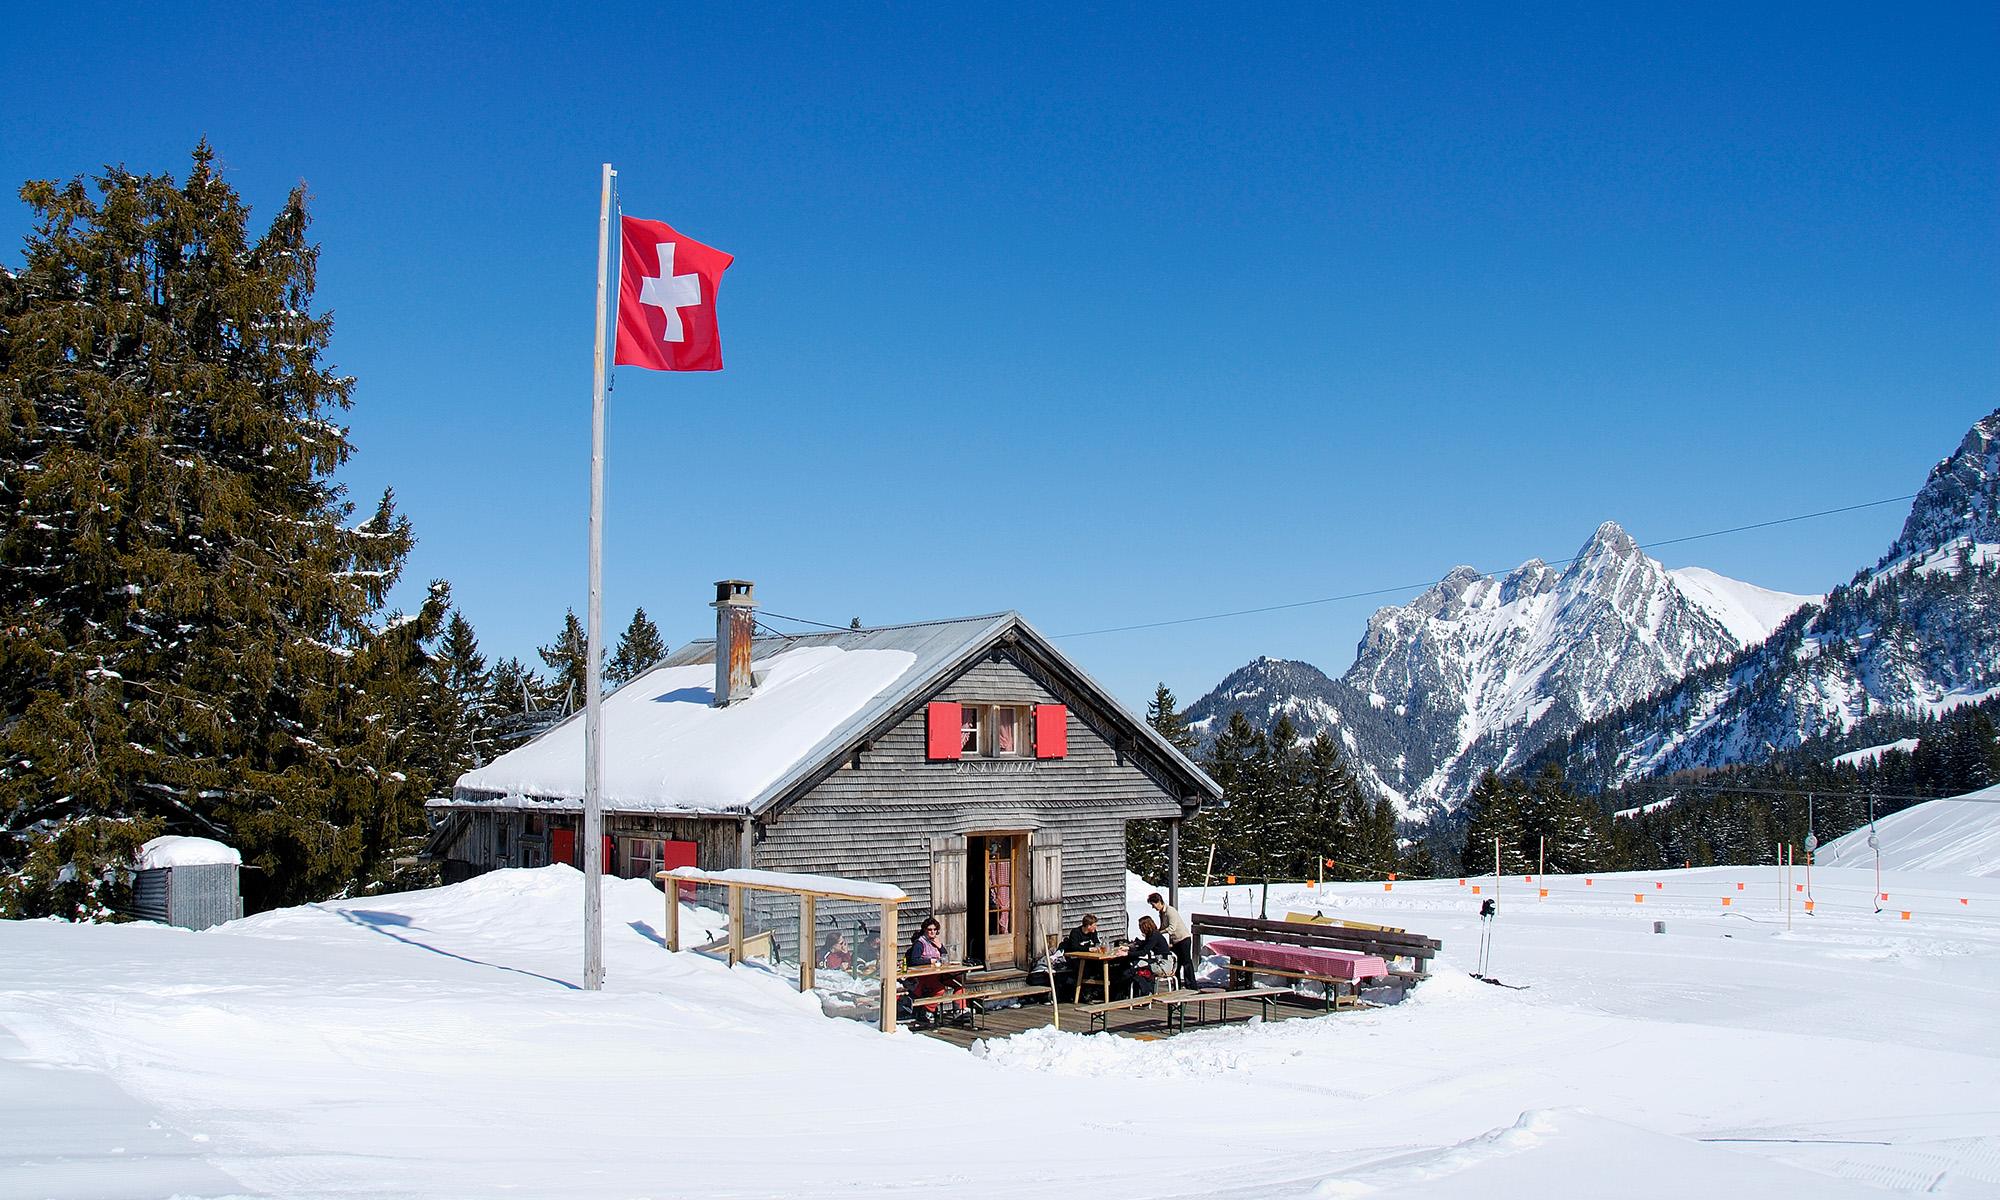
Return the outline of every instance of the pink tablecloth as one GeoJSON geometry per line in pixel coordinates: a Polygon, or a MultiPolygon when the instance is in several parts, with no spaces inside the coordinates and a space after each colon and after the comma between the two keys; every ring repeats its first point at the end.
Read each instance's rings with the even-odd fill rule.
{"type": "Polygon", "coordinates": [[[1226,955],[1234,961],[1252,965],[1305,972],[1350,981],[1382,977],[1388,974],[1388,964],[1379,956],[1328,948],[1299,946],[1233,939],[1210,939],[1203,941],[1205,951],[1226,955]]]}

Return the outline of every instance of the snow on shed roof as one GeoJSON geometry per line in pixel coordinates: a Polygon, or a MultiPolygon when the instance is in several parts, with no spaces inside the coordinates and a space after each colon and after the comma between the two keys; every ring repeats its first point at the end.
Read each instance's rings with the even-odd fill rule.
{"type": "MultiPolygon", "coordinates": [[[[1194,763],[1128,712],[1013,611],[985,616],[757,639],[751,644],[757,683],[750,696],[723,709],[713,708],[714,642],[690,642],[605,699],[602,799],[608,811],[716,814],[760,812],[833,757],[841,755],[912,697],[931,692],[967,661],[1012,629],[1062,665],[1211,797],[1221,792],[1194,763]]],[[[432,805],[579,808],[583,793],[583,721],[578,713],[525,745],[459,778],[453,798],[432,805]]]]}
{"type": "Polygon", "coordinates": [[[141,870],[202,865],[240,865],[242,860],[238,851],[218,841],[202,837],[167,835],[149,840],[140,847],[137,866],[141,870]]]}

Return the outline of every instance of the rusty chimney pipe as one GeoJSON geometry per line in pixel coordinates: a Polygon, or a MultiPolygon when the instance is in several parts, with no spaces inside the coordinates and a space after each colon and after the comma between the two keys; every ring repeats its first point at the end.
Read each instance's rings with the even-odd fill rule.
{"type": "Polygon", "coordinates": [[[716,609],[715,670],[714,705],[719,708],[748,697],[753,689],[752,656],[755,602],[752,582],[740,580],[716,581],[716,599],[711,606],[716,609]]]}

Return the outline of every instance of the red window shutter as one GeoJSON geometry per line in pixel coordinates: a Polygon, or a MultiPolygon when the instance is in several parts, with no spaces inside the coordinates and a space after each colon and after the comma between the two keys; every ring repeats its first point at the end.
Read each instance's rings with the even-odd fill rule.
{"type": "Polygon", "coordinates": [[[551,831],[552,840],[551,863],[561,863],[576,866],[575,830],[568,828],[556,828],[551,831]]]}
{"type": "MultiPolygon", "coordinates": [[[[697,867],[697,842],[666,840],[662,846],[662,870],[670,870],[680,867],[697,867]]],[[[695,897],[696,885],[691,883],[681,883],[678,890],[682,899],[691,901],[695,897]]]]}
{"type": "Polygon", "coordinates": [[[954,702],[933,702],[927,706],[927,757],[931,760],[957,760],[961,758],[961,728],[962,716],[961,705],[954,702]]]}
{"type": "Polygon", "coordinates": [[[1045,704],[1035,706],[1035,756],[1039,759],[1054,759],[1065,758],[1067,753],[1067,717],[1066,706],[1059,704],[1045,704]]]}

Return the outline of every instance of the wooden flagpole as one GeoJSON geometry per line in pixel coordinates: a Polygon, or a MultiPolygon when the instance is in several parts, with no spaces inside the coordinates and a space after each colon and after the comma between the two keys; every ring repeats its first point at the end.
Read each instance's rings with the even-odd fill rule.
{"type": "Polygon", "coordinates": [[[602,751],[601,708],[602,537],[606,410],[606,378],[607,294],[611,204],[614,170],[608,162],[602,168],[593,374],[586,661],[584,844],[584,989],[600,990],[603,984],[601,882],[604,865],[600,784],[602,751]]]}

